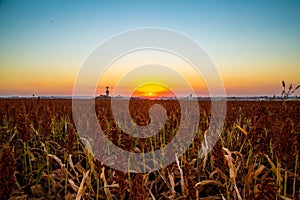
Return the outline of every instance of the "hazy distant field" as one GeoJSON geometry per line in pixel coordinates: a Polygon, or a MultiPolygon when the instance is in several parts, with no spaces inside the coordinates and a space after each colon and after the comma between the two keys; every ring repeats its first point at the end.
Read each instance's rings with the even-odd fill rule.
{"type": "MultiPolygon", "coordinates": [[[[226,120],[221,136],[214,148],[205,158],[199,158],[200,147],[209,124],[210,118],[210,101],[199,101],[200,114],[199,129],[195,138],[188,151],[175,162],[163,169],[144,174],[126,173],[105,166],[99,161],[93,158],[89,149],[85,148],[79,138],[73,121],[71,100],[31,99],[0,99],[0,147],[1,151],[0,162],[0,196],[5,199],[27,199],[31,198],[72,199],[193,199],[300,199],[300,166],[299,162],[300,142],[300,101],[228,101],[226,120]]],[[[122,131],[116,124],[111,113],[109,100],[96,100],[96,111],[99,123],[108,138],[116,145],[127,151],[138,152],[151,152],[162,147],[173,139],[180,122],[181,113],[178,101],[165,101],[133,100],[130,104],[130,115],[138,125],[147,125],[149,121],[148,110],[155,102],[165,107],[168,118],[163,130],[154,136],[146,139],[134,138],[122,131]]]]}

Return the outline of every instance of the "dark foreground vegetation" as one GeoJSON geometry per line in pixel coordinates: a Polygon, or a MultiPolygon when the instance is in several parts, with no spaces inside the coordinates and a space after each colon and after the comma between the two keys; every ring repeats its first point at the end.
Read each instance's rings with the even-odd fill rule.
{"type": "MultiPolygon", "coordinates": [[[[210,115],[210,101],[199,101],[201,118],[198,133],[187,152],[175,162],[168,166],[159,170],[141,174],[123,172],[104,166],[99,160],[92,158],[92,152],[82,144],[75,128],[72,116],[72,100],[30,99],[0,99],[0,199],[271,199],[300,199],[300,166],[299,162],[300,142],[300,101],[227,101],[227,112],[226,121],[221,135],[213,150],[204,158],[199,158],[200,147],[209,125],[210,115]]],[[[115,144],[127,151],[144,152],[157,149],[171,141],[179,125],[180,112],[178,101],[157,101],[137,100],[130,103],[130,113],[137,124],[142,125],[149,123],[148,110],[154,103],[161,103],[167,110],[168,119],[164,129],[151,138],[143,139],[134,138],[123,133],[121,129],[117,127],[110,112],[110,100],[96,100],[96,107],[99,123],[109,139],[115,144]]]]}

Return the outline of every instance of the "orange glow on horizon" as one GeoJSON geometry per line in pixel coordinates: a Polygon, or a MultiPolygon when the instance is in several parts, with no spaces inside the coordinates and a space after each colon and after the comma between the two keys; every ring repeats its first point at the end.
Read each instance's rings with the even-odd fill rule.
{"type": "Polygon", "coordinates": [[[173,92],[171,90],[160,84],[154,83],[150,83],[145,85],[144,85],[138,88],[133,92],[132,96],[137,97],[150,98],[148,99],[157,98],[168,97],[175,96],[173,92]]]}

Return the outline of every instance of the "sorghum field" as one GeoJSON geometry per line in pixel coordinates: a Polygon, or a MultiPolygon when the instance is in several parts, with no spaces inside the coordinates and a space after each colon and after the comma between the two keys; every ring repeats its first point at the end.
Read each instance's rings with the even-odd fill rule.
{"type": "MultiPolygon", "coordinates": [[[[300,199],[300,163],[299,159],[300,145],[300,101],[228,101],[226,120],[222,133],[213,150],[204,158],[199,157],[200,147],[210,122],[210,101],[199,101],[200,115],[199,130],[188,151],[175,162],[168,166],[159,170],[143,174],[118,171],[103,165],[99,160],[93,158],[91,150],[86,148],[81,141],[74,125],[72,117],[72,100],[53,99],[0,99],[0,198],[5,199],[271,199],[300,199]]],[[[134,138],[124,133],[116,125],[110,112],[110,100],[96,100],[96,109],[100,125],[109,139],[125,150],[135,152],[141,152],[158,149],[173,139],[181,115],[178,101],[132,100],[130,107],[131,116],[139,126],[149,124],[148,110],[153,104],[158,103],[164,106],[167,112],[168,119],[163,130],[151,138],[143,139],[134,138]]]]}

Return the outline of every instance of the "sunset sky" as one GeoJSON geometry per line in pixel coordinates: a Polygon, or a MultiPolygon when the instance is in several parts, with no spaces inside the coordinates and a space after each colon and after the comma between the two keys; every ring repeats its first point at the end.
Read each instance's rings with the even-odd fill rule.
{"type": "MultiPolygon", "coordinates": [[[[282,79],[287,83],[300,84],[300,0],[272,0],[268,1],[254,0],[219,0],[179,1],[174,0],[134,1],[60,1],[56,0],[46,1],[30,0],[26,1],[2,0],[0,4],[0,96],[20,95],[24,96],[37,95],[72,95],[74,81],[81,66],[93,50],[104,41],[118,33],[133,29],[147,27],[159,27],[174,30],[189,36],[204,48],[219,70],[228,96],[280,95],[282,90],[281,85],[282,79]]],[[[97,94],[105,94],[105,86],[109,85],[113,90],[121,76],[139,61],[138,65],[149,64],[146,59],[161,58],[162,65],[167,65],[172,68],[160,73],[161,78],[170,74],[168,70],[176,69],[178,73],[187,78],[198,95],[206,95],[205,80],[186,68],[183,61],[169,54],[154,52],[143,52],[142,54],[136,53],[120,59],[110,68],[99,82],[97,94]]],[[[125,79],[119,83],[120,88],[112,93],[116,95],[130,92],[128,88],[137,88],[135,95],[157,95],[162,96],[170,93],[158,93],[164,89],[164,84],[155,74],[151,74],[144,65],[144,69],[132,71],[130,80],[136,79],[136,85],[129,84],[125,79]]],[[[171,87],[181,88],[175,77],[169,76],[168,83],[171,87]]],[[[182,95],[187,95],[183,88],[182,95]]],[[[295,94],[300,96],[300,89],[295,94]]]]}

